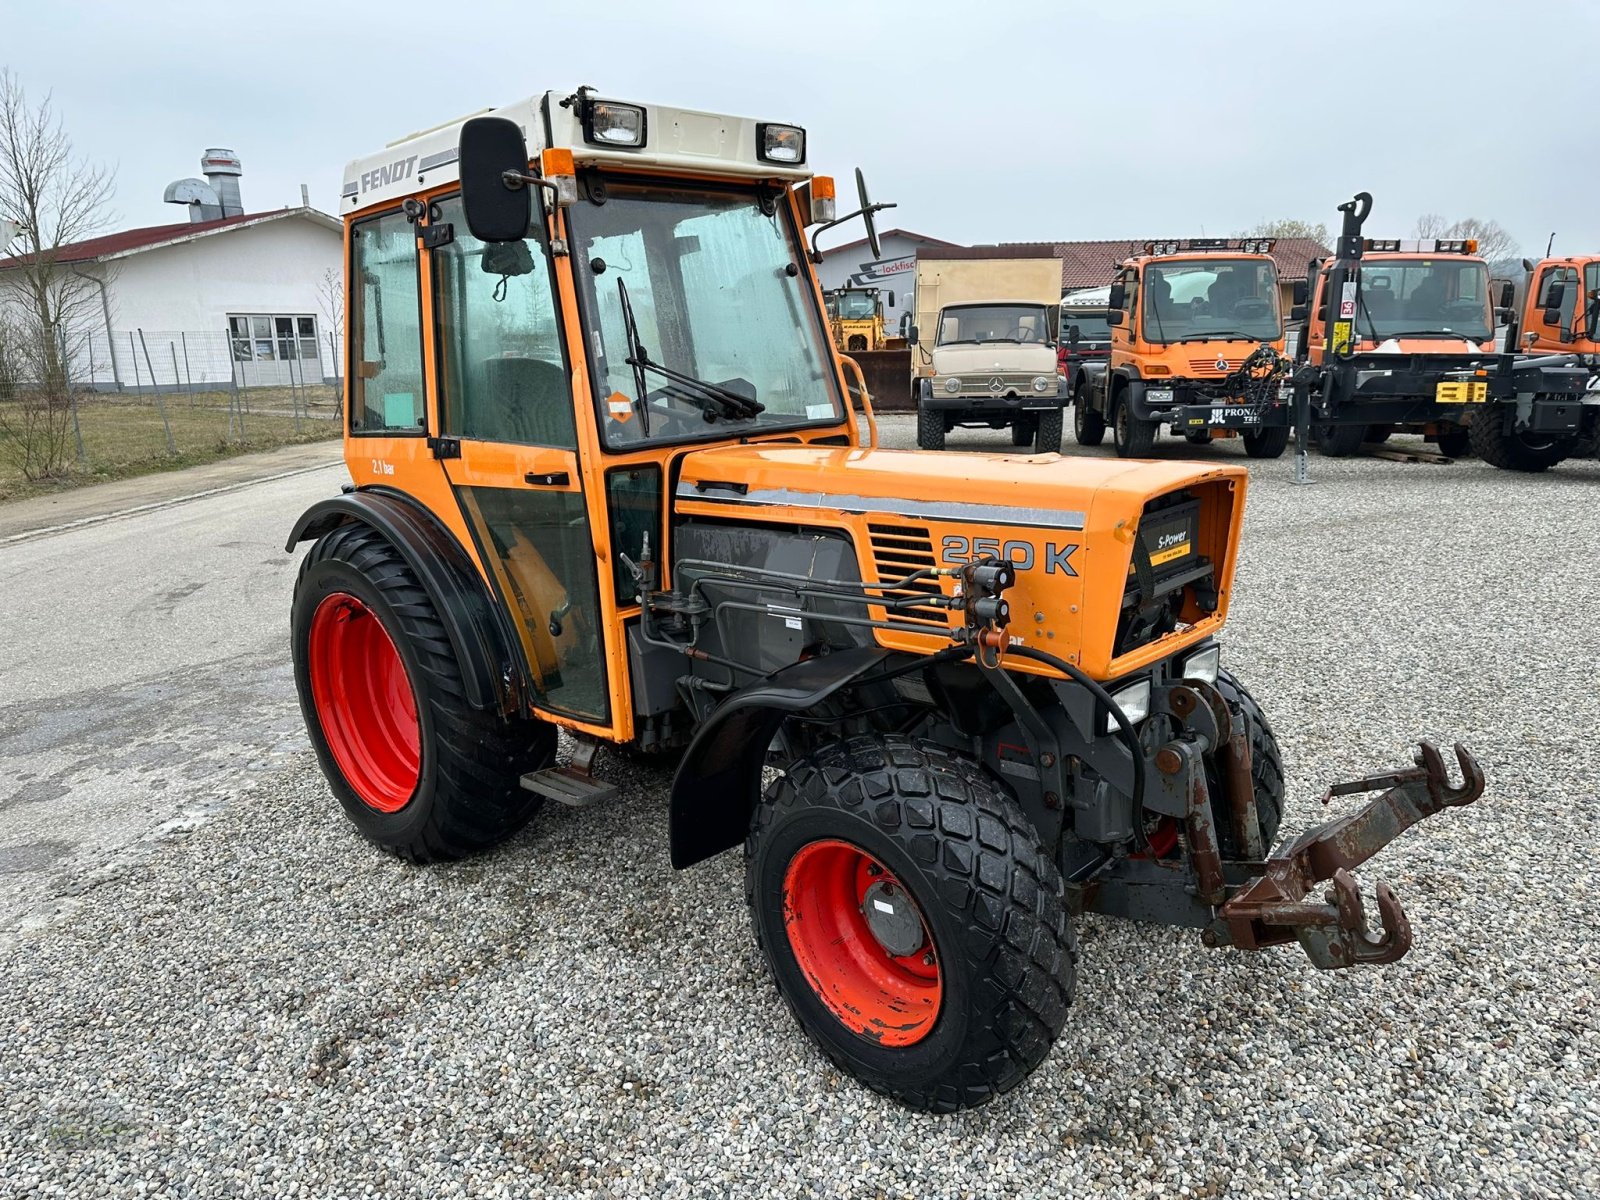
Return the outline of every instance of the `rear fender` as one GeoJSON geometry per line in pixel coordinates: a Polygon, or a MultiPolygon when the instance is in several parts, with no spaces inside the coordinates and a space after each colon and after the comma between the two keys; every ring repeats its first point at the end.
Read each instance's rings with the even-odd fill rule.
{"type": "Polygon", "coordinates": [[[515,703],[523,682],[520,661],[511,652],[512,640],[500,614],[469,555],[442,523],[408,497],[396,492],[360,489],[316,503],[299,518],[288,539],[285,550],[292,552],[299,543],[321,537],[342,525],[357,522],[370,526],[388,540],[405,559],[432,600],[462,669],[467,702],[479,710],[509,710],[515,703]]]}
{"type": "Polygon", "coordinates": [[[857,647],[795,663],[729,696],[700,727],[683,757],[673,783],[669,821],[672,866],[683,869],[739,844],[746,836],[760,788],[768,748],[786,716],[811,709],[888,658],[891,652],[877,647],[857,647]]]}

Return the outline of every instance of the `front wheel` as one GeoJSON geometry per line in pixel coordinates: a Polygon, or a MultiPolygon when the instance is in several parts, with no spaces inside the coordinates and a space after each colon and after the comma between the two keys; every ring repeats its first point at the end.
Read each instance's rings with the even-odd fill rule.
{"type": "Polygon", "coordinates": [[[415,863],[454,859],[498,843],[522,828],[542,799],[520,787],[521,775],[547,765],[555,755],[556,731],[549,723],[476,710],[466,703],[461,669],[428,592],[396,549],[377,530],[349,523],[317,540],[302,563],[291,611],[292,652],[300,703],[310,737],[332,791],[363,837],[415,863]]]}
{"type": "Polygon", "coordinates": [[[1074,436],[1079,445],[1089,447],[1100,446],[1104,439],[1106,427],[1103,415],[1092,408],[1086,388],[1080,386],[1075,394],[1074,403],[1074,436]]]}
{"type": "Polygon", "coordinates": [[[980,1105],[1019,1084],[1045,1057],[1064,1024],[1075,981],[1076,947],[1064,904],[1062,880],[1037,834],[1019,807],[970,762],[933,743],[892,735],[830,742],[790,765],[759,804],[746,845],[746,889],[756,936],[784,998],[805,1031],[838,1066],[868,1086],[917,1109],[944,1112],[980,1105]]]}
{"type": "Polygon", "coordinates": [[[1316,440],[1320,453],[1327,457],[1348,457],[1359,451],[1369,427],[1363,424],[1323,424],[1316,428],[1316,440]]]}
{"type": "Polygon", "coordinates": [[[1528,473],[1542,472],[1566,459],[1578,449],[1579,439],[1571,436],[1561,437],[1516,432],[1499,409],[1486,407],[1475,415],[1467,430],[1473,452],[1484,462],[1499,469],[1528,473]]]}
{"type": "Polygon", "coordinates": [[[1034,448],[1037,453],[1060,453],[1062,440],[1063,414],[1061,408],[1039,414],[1034,423],[1035,427],[1034,448]]]}
{"type": "Polygon", "coordinates": [[[1289,445],[1290,429],[1286,426],[1276,426],[1254,431],[1243,432],[1242,438],[1246,454],[1251,458],[1274,459],[1281,457],[1289,445]]]}
{"type": "Polygon", "coordinates": [[[1446,457],[1457,458],[1467,456],[1471,449],[1471,442],[1469,428],[1458,425],[1446,425],[1440,427],[1435,437],[1438,452],[1446,457]]]}
{"type": "Polygon", "coordinates": [[[1146,457],[1152,452],[1158,427],[1156,423],[1139,419],[1132,411],[1125,391],[1116,401],[1113,430],[1114,443],[1119,456],[1127,458],[1146,457]]]}
{"type": "Polygon", "coordinates": [[[917,437],[918,447],[923,450],[944,450],[947,429],[944,414],[925,405],[918,404],[917,437]]]}

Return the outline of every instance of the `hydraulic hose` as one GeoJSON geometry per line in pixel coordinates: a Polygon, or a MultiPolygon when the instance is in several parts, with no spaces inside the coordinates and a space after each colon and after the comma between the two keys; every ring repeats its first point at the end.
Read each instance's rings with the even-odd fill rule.
{"type": "Polygon", "coordinates": [[[1103,686],[1080,669],[1056,655],[1031,647],[1014,644],[1005,649],[1005,656],[1029,659],[1059,671],[1081,685],[1106,707],[1118,729],[1121,740],[1131,755],[1133,772],[1132,789],[1133,811],[1133,829],[1136,841],[1141,849],[1148,849],[1148,842],[1144,828],[1144,802],[1145,766],[1143,749],[1133,726],[1111,695],[1103,686]]]}

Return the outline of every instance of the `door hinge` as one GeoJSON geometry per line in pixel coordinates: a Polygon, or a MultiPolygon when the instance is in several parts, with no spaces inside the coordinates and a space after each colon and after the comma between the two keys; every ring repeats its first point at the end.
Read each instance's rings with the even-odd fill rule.
{"type": "Polygon", "coordinates": [[[453,437],[428,437],[427,444],[436,459],[459,459],[461,455],[461,444],[459,438],[453,437]]]}

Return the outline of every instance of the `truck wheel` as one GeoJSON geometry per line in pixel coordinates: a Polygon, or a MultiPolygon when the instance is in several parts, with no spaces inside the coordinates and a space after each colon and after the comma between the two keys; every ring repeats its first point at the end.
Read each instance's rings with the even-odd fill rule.
{"type": "Polygon", "coordinates": [[[1368,427],[1365,440],[1369,444],[1385,444],[1393,434],[1395,430],[1394,423],[1374,424],[1368,427]]]}
{"type": "Polygon", "coordinates": [[[1578,438],[1526,434],[1507,429],[1501,413],[1495,409],[1485,408],[1477,413],[1467,430],[1473,451],[1483,462],[1500,469],[1528,473],[1542,472],[1568,458],[1577,447],[1578,438]]]}
{"type": "Polygon", "coordinates": [[[1286,426],[1262,429],[1258,432],[1243,432],[1242,439],[1247,456],[1262,459],[1275,459],[1281,457],[1287,448],[1290,438],[1290,429],[1286,426]]]}
{"type": "Polygon", "coordinates": [[[1141,420],[1132,413],[1125,393],[1116,398],[1113,431],[1114,443],[1119,457],[1147,457],[1152,451],[1158,426],[1154,423],[1141,420]]]}
{"type": "Polygon", "coordinates": [[[1011,442],[1014,447],[1025,447],[1031,445],[1034,441],[1037,419],[1029,414],[1018,414],[1013,420],[1010,428],[1011,442]]]}
{"type": "MultiPolygon", "coordinates": [[[[1263,845],[1270,850],[1276,840],[1283,813],[1284,777],[1281,753],[1274,734],[1258,702],[1228,670],[1222,668],[1218,675],[1216,686],[1235,720],[1243,720],[1247,726],[1247,736],[1251,754],[1253,787],[1263,845]]],[[[1216,825],[1219,845],[1225,857],[1237,857],[1241,852],[1235,841],[1230,823],[1226,817],[1226,794],[1217,788],[1212,795],[1222,797],[1223,808],[1217,813],[1216,825]]]]}
{"type": "Polygon", "coordinates": [[[1183,434],[1185,440],[1192,445],[1209,445],[1212,440],[1209,429],[1191,430],[1183,434]]]}
{"type": "Polygon", "coordinates": [[[1100,446],[1103,442],[1106,428],[1102,414],[1092,409],[1086,388],[1079,386],[1074,398],[1074,434],[1076,442],[1080,445],[1088,447],[1100,446]]]}
{"type": "Polygon", "coordinates": [[[1435,438],[1439,453],[1452,458],[1464,457],[1470,452],[1471,444],[1469,428],[1457,425],[1441,426],[1435,438]]]}
{"type": "Polygon", "coordinates": [[[1316,439],[1319,450],[1324,457],[1348,457],[1359,451],[1367,432],[1368,426],[1360,424],[1324,424],[1316,427],[1316,439]]]}
{"type": "Polygon", "coordinates": [[[928,450],[941,450],[945,449],[946,427],[943,413],[918,404],[917,441],[919,449],[928,450]]]}
{"type": "Polygon", "coordinates": [[[756,811],[746,848],[746,893],[757,939],[785,1000],[806,1032],[841,1070],[910,1107],[943,1113],[982,1104],[1017,1085],[1044,1059],[1064,1023],[1075,983],[1076,948],[1056,867],[1022,810],[973,764],[933,743],[893,735],[835,740],[796,762],[774,782],[756,811]]]}
{"type": "Polygon", "coordinates": [[[549,764],[556,750],[556,728],[536,719],[509,719],[467,705],[460,668],[430,597],[394,546],[369,526],[347,523],[316,541],[299,570],[291,613],[292,646],[297,688],[306,725],[329,786],[363,837],[412,862],[448,861],[496,844],[526,825],[542,798],[519,787],[521,775],[549,764]]]}
{"type": "Polygon", "coordinates": [[[1035,422],[1036,434],[1034,441],[1034,450],[1039,453],[1060,453],[1062,440],[1063,414],[1061,408],[1039,414],[1035,422]]]}

